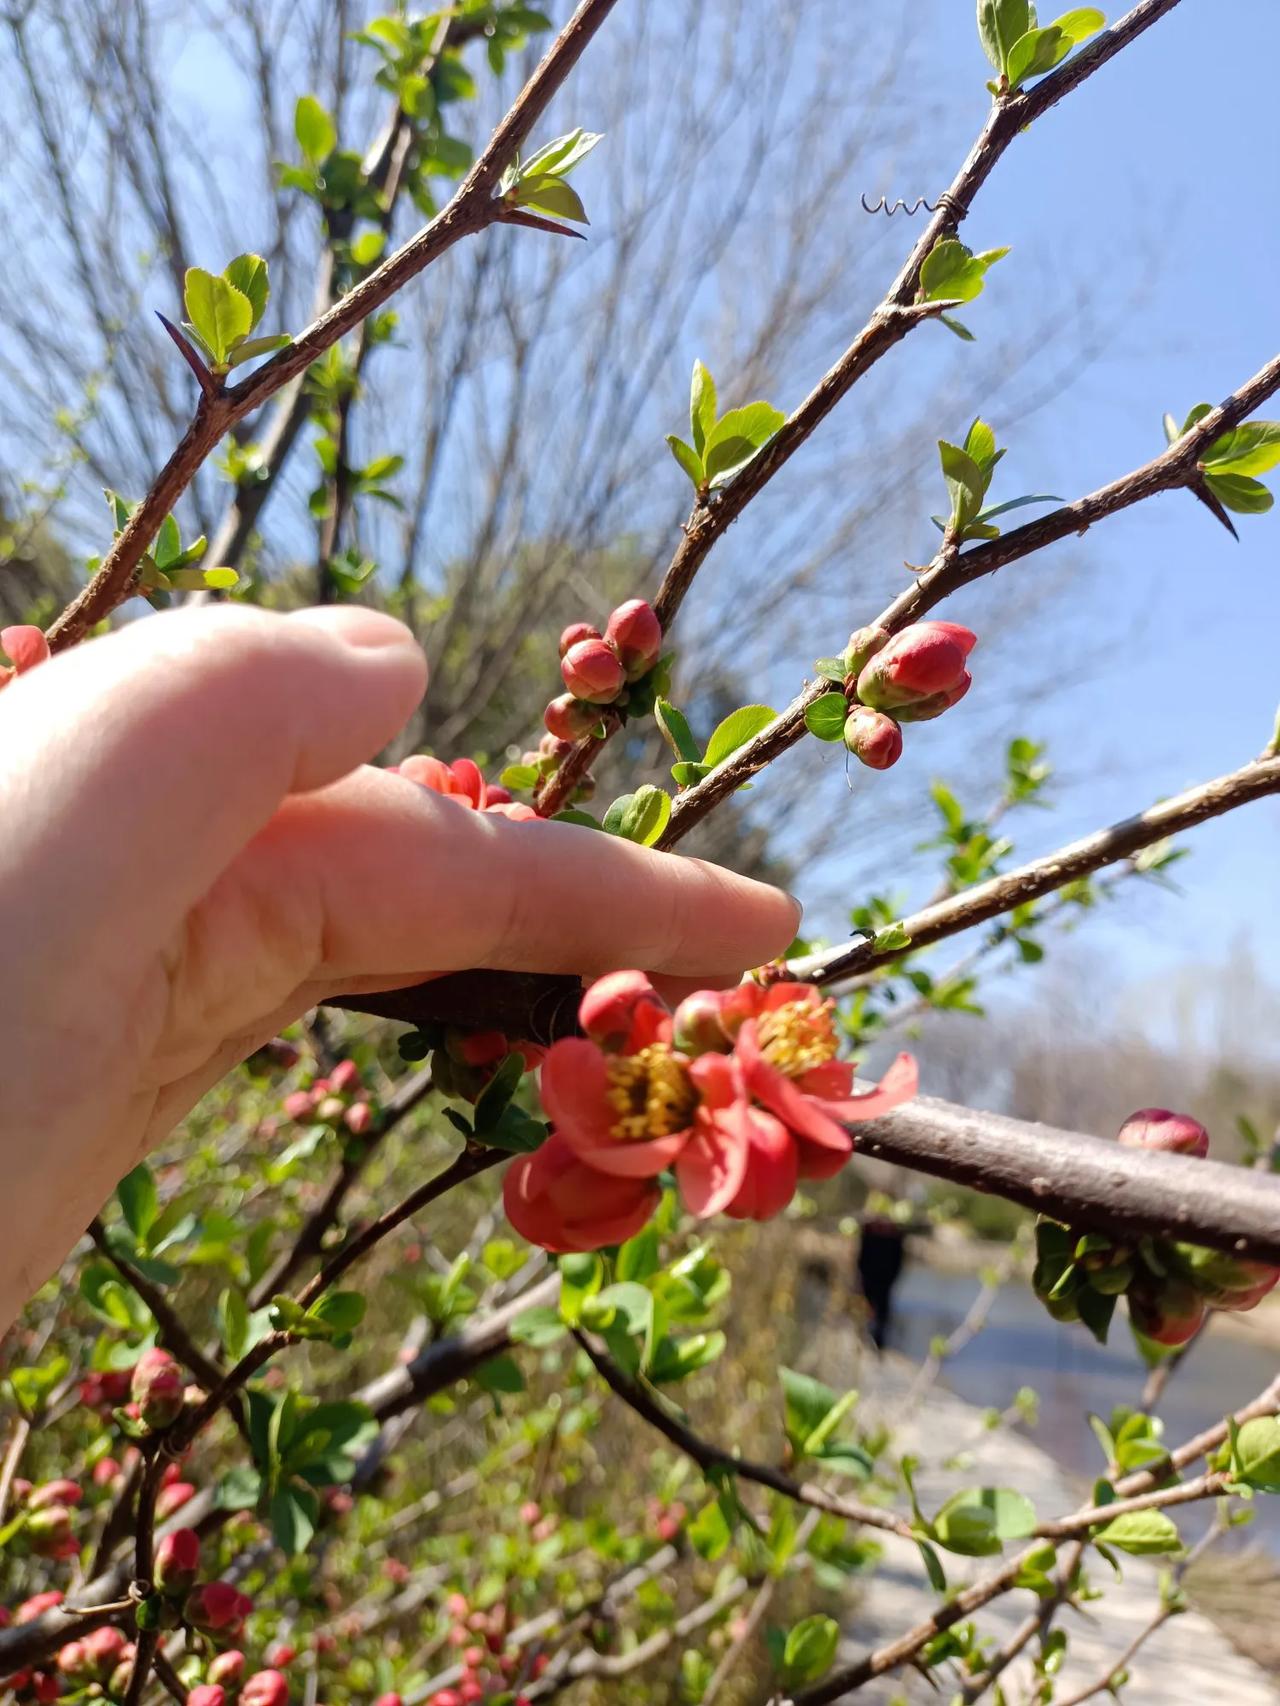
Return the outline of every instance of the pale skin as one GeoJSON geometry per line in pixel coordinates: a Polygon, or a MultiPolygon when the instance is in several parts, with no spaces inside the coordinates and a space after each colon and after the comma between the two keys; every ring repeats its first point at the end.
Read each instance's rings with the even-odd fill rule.
{"type": "Polygon", "coordinates": [[[800,909],[786,894],[694,860],[656,853],[576,827],[476,814],[366,763],[403,725],[426,688],[426,663],[408,631],[388,617],[347,606],[282,616],[229,606],[150,617],[54,658],[8,684],[0,697],[0,1329],[62,1262],[122,1175],[162,1140],[210,1086],[255,1048],[327,994],[377,990],[472,966],[595,975],[621,966],[649,969],[674,992],[726,981],[781,952],[795,934],[800,909]]]}

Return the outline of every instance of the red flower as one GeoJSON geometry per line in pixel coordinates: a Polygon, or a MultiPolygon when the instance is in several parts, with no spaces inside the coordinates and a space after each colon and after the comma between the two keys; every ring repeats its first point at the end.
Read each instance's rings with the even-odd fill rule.
{"type": "Polygon", "coordinates": [[[644,1226],[658,1204],[660,1192],[650,1178],[625,1178],[601,1173],[580,1161],[561,1134],[555,1132],[535,1153],[519,1156],[508,1169],[504,1183],[504,1206],[513,1227],[531,1242],[556,1253],[587,1250],[625,1241],[644,1226]]]}

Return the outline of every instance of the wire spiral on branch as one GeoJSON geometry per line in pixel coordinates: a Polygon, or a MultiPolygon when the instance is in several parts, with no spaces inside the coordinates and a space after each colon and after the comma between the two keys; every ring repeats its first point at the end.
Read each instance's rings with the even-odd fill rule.
{"type": "Polygon", "coordinates": [[[886,196],[881,194],[874,203],[868,201],[867,195],[863,193],[860,197],[861,204],[865,213],[872,214],[883,212],[888,218],[902,210],[908,217],[916,215],[922,207],[932,213],[937,212],[947,198],[941,198],[936,204],[923,195],[909,203],[899,197],[890,204],[886,196]]]}

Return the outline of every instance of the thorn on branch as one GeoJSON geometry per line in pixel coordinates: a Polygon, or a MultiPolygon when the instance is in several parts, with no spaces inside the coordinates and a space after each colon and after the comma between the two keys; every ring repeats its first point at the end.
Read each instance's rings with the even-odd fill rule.
{"type": "Polygon", "coordinates": [[[522,226],[586,241],[586,234],[551,219],[522,210],[504,207],[498,214],[498,221],[522,226]]]}
{"type": "Polygon", "coordinates": [[[201,360],[192,346],[179,329],[162,313],[157,310],[157,317],[176,346],[198,381],[202,394],[206,397],[212,397],[219,394],[221,386],[201,360]]]}
{"type": "Polygon", "coordinates": [[[1239,543],[1239,533],[1225,508],[1203,479],[1196,475],[1191,481],[1188,488],[1193,494],[1219,521],[1230,533],[1239,543]]]}

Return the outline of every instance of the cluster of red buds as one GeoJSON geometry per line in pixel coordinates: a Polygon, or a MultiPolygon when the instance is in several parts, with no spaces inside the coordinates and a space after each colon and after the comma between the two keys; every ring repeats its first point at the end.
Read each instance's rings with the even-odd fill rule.
{"type": "MultiPolygon", "coordinates": [[[[611,613],[603,634],[583,621],[566,626],[559,639],[561,671],[567,692],[550,701],[544,713],[545,733],[536,752],[524,753],[522,762],[536,769],[542,779],[554,773],[577,741],[601,731],[601,713],[608,707],[624,715],[651,710],[654,698],[657,667],[661,660],[662,628],[652,608],[645,600],[630,599],[611,613]]],[[[594,780],[587,775],[578,780],[574,800],[588,800],[594,792],[594,780]]]]}
{"type": "MultiPolygon", "coordinates": [[[[42,1703],[58,1701],[69,1696],[88,1699],[102,1696],[105,1691],[117,1699],[122,1698],[128,1686],[135,1649],[119,1629],[107,1625],[63,1646],[54,1657],[51,1669],[30,1667],[0,1679],[0,1692],[5,1698],[42,1703]]],[[[17,1624],[30,1623],[62,1603],[63,1595],[54,1589],[34,1596],[18,1607],[12,1619],[17,1624]]],[[[9,1614],[0,1611],[0,1627],[9,1623],[9,1614]]]]}
{"type": "Polygon", "coordinates": [[[854,632],[840,661],[844,669],[843,689],[847,708],[843,731],[844,744],[852,754],[871,769],[886,770],[898,761],[903,749],[902,724],[934,719],[962,699],[972,683],[965,661],[976,642],[976,635],[965,627],[945,621],[925,621],[911,625],[892,637],[884,629],[873,625],[854,632]]]}
{"type": "Polygon", "coordinates": [[[360,1069],[352,1059],[343,1059],[326,1075],[315,1079],[305,1088],[291,1092],[283,1098],[282,1109],[287,1118],[301,1124],[319,1124],[342,1129],[358,1137],[365,1135],[375,1123],[376,1114],[371,1091],[364,1085],[360,1069]]]}
{"type": "Polygon", "coordinates": [[[432,1054],[432,1069],[435,1086],[444,1094],[474,1103],[506,1058],[514,1052],[521,1056],[525,1072],[533,1071],[541,1064],[547,1050],[527,1041],[509,1039],[499,1031],[467,1032],[445,1026],[432,1054]]]}
{"type": "MultiPolygon", "coordinates": [[[[1280,1282],[1280,1268],[1187,1243],[1170,1240],[1131,1240],[1095,1232],[1079,1233],[1054,1221],[1042,1219],[1037,1226],[1037,1257],[1033,1286],[1052,1316],[1061,1321],[1082,1321],[1103,1338],[1116,1296],[1125,1295],[1131,1325],[1142,1338],[1160,1347],[1173,1348],[1189,1342],[1210,1309],[1235,1312],[1251,1310],[1280,1282]]],[[[1204,1158],[1210,1145],[1207,1130],[1192,1117],[1156,1107],[1135,1112],[1123,1125],[1117,1137],[1122,1146],[1204,1158]]]]}
{"type": "Polygon", "coordinates": [[[915,1094],[916,1070],[910,1056],[900,1055],[876,1090],[854,1093],[854,1064],[839,1059],[832,1004],[810,984],[746,982],[727,992],[699,991],[671,1012],[643,972],[609,973],[586,990],[578,1013],[585,1037],[561,1040],[549,1049],[541,1070],[541,1100],[555,1130],[538,1150],[517,1157],[505,1175],[504,1200],[508,1218],[524,1237],[554,1252],[588,1250],[623,1241],[638,1232],[660,1202],[659,1174],[672,1170],[687,1208],[700,1218],[723,1212],[738,1218],[770,1219],[790,1202],[800,1179],[828,1179],[844,1166],[854,1146],[846,1125],[883,1114],[915,1094]]]}
{"type": "Polygon", "coordinates": [[[217,1657],[208,1668],[208,1680],[195,1686],[187,1694],[187,1706],[231,1706],[231,1702],[238,1702],[238,1706],[288,1706],[290,1695],[288,1680],[279,1668],[269,1668],[258,1671],[245,1678],[245,1655],[237,1650],[231,1650],[217,1657]]]}
{"type": "MultiPolygon", "coordinates": [[[[446,1642],[457,1654],[461,1674],[456,1682],[427,1695],[426,1706],[467,1706],[497,1697],[513,1706],[529,1706],[527,1695],[510,1692],[518,1679],[532,1680],[541,1675],[549,1660],[546,1654],[529,1655],[510,1643],[510,1617],[507,1605],[501,1600],[487,1611],[472,1608],[464,1594],[455,1591],[446,1598],[444,1609],[450,1621],[446,1642]]],[[[387,1696],[386,1702],[398,1701],[399,1696],[387,1696]]]]}
{"type": "Polygon", "coordinates": [[[58,1478],[35,1486],[19,1476],[12,1481],[11,1492],[16,1511],[21,1518],[21,1526],[13,1537],[13,1543],[42,1558],[60,1560],[77,1556],[80,1547],[73,1531],[76,1509],[83,1502],[84,1492],[79,1483],[68,1478],[58,1478]]]}
{"type": "Polygon", "coordinates": [[[0,666],[0,689],[16,676],[27,672],[50,657],[50,648],[42,630],[33,625],[13,625],[0,630],[0,649],[9,659],[12,667],[0,666]]]}

